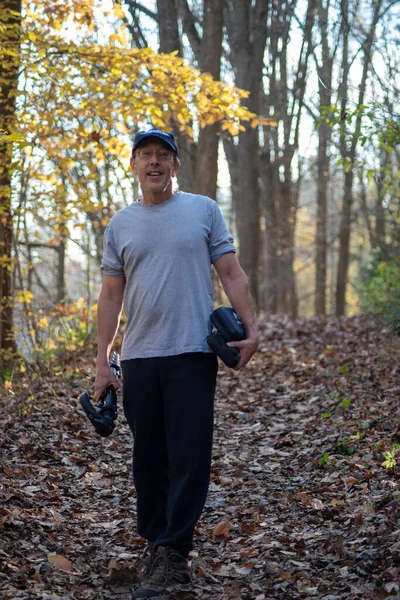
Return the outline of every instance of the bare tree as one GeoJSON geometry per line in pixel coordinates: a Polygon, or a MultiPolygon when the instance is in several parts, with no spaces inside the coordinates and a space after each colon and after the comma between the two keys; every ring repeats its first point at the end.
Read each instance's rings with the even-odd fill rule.
{"type": "Polygon", "coordinates": [[[328,203],[328,189],[330,165],[330,148],[332,133],[332,127],[323,112],[330,107],[332,100],[332,78],[334,59],[339,46],[338,40],[341,18],[330,18],[332,7],[330,0],[325,3],[318,0],[316,5],[319,39],[314,44],[315,48],[313,54],[318,76],[319,109],[317,170],[317,202],[316,235],[315,282],[315,315],[326,315],[327,258],[327,225],[328,203]],[[321,50],[318,57],[317,49],[321,50]]]}
{"type": "Polygon", "coordinates": [[[265,67],[268,83],[264,101],[265,113],[276,120],[277,126],[273,128],[264,128],[264,148],[262,152],[261,173],[263,184],[262,204],[265,220],[267,259],[265,281],[263,287],[264,307],[274,312],[282,312],[297,317],[297,298],[294,267],[294,238],[300,181],[300,172],[294,174],[293,161],[299,150],[299,137],[301,116],[303,107],[309,57],[312,50],[311,38],[314,19],[314,0],[309,0],[302,25],[303,35],[296,66],[291,70],[288,49],[297,5],[296,0],[281,2],[274,0],[272,4],[270,31],[268,41],[268,56],[265,67]]]}
{"type": "MultiPolygon", "coordinates": [[[[249,279],[251,292],[255,303],[259,306],[259,277],[260,233],[259,166],[259,147],[258,130],[247,126],[245,131],[241,133],[236,144],[225,140],[224,146],[228,161],[232,185],[232,199],[239,241],[240,260],[249,279]]],[[[261,110],[261,98],[263,83],[264,54],[268,31],[267,22],[271,7],[271,1],[257,0],[253,2],[249,0],[228,0],[225,16],[230,52],[229,58],[235,77],[235,82],[237,86],[248,91],[250,95],[247,101],[247,107],[253,112],[259,114],[261,110]]]]}
{"type": "MultiPolygon", "coordinates": [[[[159,38],[159,51],[165,53],[178,52],[182,57],[184,52],[180,30],[186,34],[196,63],[200,70],[211,74],[215,79],[219,80],[222,48],[223,0],[204,0],[196,14],[186,0],[157,0],[157,13],[150,11],[144,6],[137,2],[125,1],[131,16],[130,26],[133,32],[135,40],[143,40],[144,36],[138,20],[138,14],[140,10],[157,23],[159,38]]],[[[200,130],[197,143],[181,132],[177,124],[172,128],[177,138],[182,160],[182,164],[179,174],[180,187],[189,191],[206,195],[215,199],[217,188],[219,125],[215,124],[200,130]]]]}
{"type": "MultiPolygon", "coordinates": [[[[342,74],[339,90],[341,106],[340,151],[344,167],[344,184],[339,237],[339,253],[336,292],[336,315],[345,315],[345,302],[350,253],[350,243],[353,197],[353,187],[357,146],[361,135],[362,112],[360,109],[356,114],[354,130],[349,138],[347,116],[349,88],[349,73],[352,60],[349,55],[349,38],[351,29],[349,9],[349,0],[341,0],[341,9],[343,17],[343,49],[341,70],[342,74]]],[[[363,106],[366,89],[368,74],[371,63],[372,50],[377,24],[382,15],[383,0],[375,0],[372,6],[372,13],[370,25],[364,36],[362,44],[362,72],[357,103],[359,107],[363,106]]]]}
{"type": "MultiPolygon", "coordinates": [[[[12,154],[12,145],[0,138],[0,208],[1,212],[0,227],[0,251],[1,255],[0,268],[0,300],[1,304],[0,319],[0,348],[4,351],[12,351],[14,347],[12,324],[11,277],[12,229],[11,200],[12,154]]],[[[0,80],[0,133],[14,133],[16,128],[15,107],[20,60],[19,56],[21,12],[21,0],[5,0],[0,9],[0,53],[2,73],[0,80]]]]}

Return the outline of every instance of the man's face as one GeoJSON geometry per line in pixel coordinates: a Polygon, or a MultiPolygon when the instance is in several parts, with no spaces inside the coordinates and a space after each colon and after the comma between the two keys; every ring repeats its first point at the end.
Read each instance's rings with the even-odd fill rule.
{"type": "Polygon", "coordinates": [[[133,172],[138,178],[143,193],[147,192],[159,194],[164,193],[168,194],[172,192],[172,179],[178,172],[180,165],[179,160],[166,144],[158,140],[149,140],[140,145],[136,151],[135,155],[131,160],[131,167],[133,172]]]}

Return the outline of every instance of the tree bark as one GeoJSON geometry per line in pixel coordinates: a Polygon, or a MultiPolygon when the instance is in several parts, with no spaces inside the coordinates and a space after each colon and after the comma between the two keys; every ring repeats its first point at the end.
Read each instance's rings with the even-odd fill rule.
{"type": "Polygon", "coordinates": [[[305,91],[308,62],[312,50],[311,37],[314,20],[314,0],[309,0],[303,28],[303,37],[295,72],[292,80],[287,52],[293,20],[295,16],[296,0],[284,3],[272,0],[271,20],[268,49],[269,53],[265,68],[268,74],[269,90],[265,94],[263,112],[278,122],[275,127],[264,128],[264,147],[269,150],[262,152],[261,175],[263,183],[262,206],[265,219],[266,246],[267,254],[265,279],[262,285],[267,304],[263,308],[289,314],[295,318],[298,311],[296,285],[294,269],[294,237],[299,190],[300,174],[296,181],[293,171],[293,160],[299,148],[299,129],[305,91]]]}
{"type": "Polygon", "coordinates": [[[181,41],[180,41],[176,8],[174,0],[157,0],[157,5],[158,21],[159,25],[158,29],[159,33],[159,44],[160,52],[169,53],[177,51],[182,55],[181,41]]]}
{"type": "MultiPolygon", "coordinates": [[[[3,352],[2,360],[7,360],[7,354],[15,350],[12,327],[13,319],[11,279],[12,261],[12,242],[13,224],[11,212],[12,144],[0,140],[0,253],[1,257],[0,266],[0,299],[1,304],[0,321],[0,347],[3,352]]],[[[2,65],[2,71],[0,79],[0,132],[13,133],[16,129],[15,105],[16,99],[20,60],[19,52],[20,46],[21,22],[21,0],[5,0],[1,12],[0,35],[0,61],[2,65]]]]}
{"type": "MultiPolygon", "coordinates": [[[[223,6],[223,0],[204,0],[203,11],[203,34],[202,38],[199,64],[200,70],[211,74],[214,79],[220,79],[220,70],[222,50],[223,6]]],[[[219,124],[215,123],[200,130],[197,148],[196,181],[193,191],[215,199],[217,194],[217,190],[219,131],[219,124]]]]}
{"type": "MultiPolygon", "coordinates": [[[[259,303],[259,278],[260,232],[259,171],[259,148],[258,131],[247,126],[245,132],[240,134],[235,150],[236,159],[233,163],[228,159],[231,154],[228,150],[227,155],[231,177],[237,181],[232,191],[239,245],[240,261],[249,279],[251,294],[257,307],[259,303]]],[[[248,0],[227,1],[226,22],[231,51],[230,58],[235,75],[235,82],[237,86],[250,92],[246,105],[252,111],[259,115],[263,76],[263,62],[267,33],[267,18],[271,3],[258,0],[254,3],[248,0]]]]}
{"type": "MultiPolygon", "coordinates": [[[[350,29],[349,18],[348,0],[342,0],[343,28],[343,59],[342,63],[343,79],[339,90],[342,100],[342,108],[341,154],[344,165],[344,188],[341,215],[340,232],[340,243],[338,265],[336,295],[336,316],[345,315],[346,301],[346,292],[350,253],[351,218],[353,199],[353,181],[357,147],[361,132],[362,112],[357,113],[354,131],[349,142],[347,141],[346,118],[346,102],[348,90],[348,77],[350,65],[348,54],[349,33],[350,29]]],[[[371,63],[372,48],[377,24],[381,15],[382,0],[377,0],[373,5],[373,14],[371,24],[363,44],[363,69],[359,89],[358,106],[363,106],[369,68],[371,63]]]]}
{"type": "Polygon", "coordinates": [[[329,47],[328,22],[328,16],[329,6],[319,1],[317,5],[317,13],[320,32],[322,54],[320,65],[315,55],[315,61],[319,78],[319,101],[320,121],[318,131],[317,185],[317,212],[316,229],[315,296],[315,315],[326,315],[327,258],[327,223],[328,201],[328,188],[330,161],[329,147],[331,142],[332,128],[322,117],[323,109],[329,107],[331,103],[333,56],[329,47]]]}

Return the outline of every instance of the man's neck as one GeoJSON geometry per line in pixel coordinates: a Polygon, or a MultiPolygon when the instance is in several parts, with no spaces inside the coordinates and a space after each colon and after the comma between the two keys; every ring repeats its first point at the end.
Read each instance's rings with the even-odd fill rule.
{"type": "Polygon", "coordinates": [[[176,192],[172,188],[164,191],[155,193],[144,190],[142,190],[142,196],[140,200],[139,199],[140,204],[145,205],[157,205],[162,203],[170,199],[174,196],[176,192]]]}

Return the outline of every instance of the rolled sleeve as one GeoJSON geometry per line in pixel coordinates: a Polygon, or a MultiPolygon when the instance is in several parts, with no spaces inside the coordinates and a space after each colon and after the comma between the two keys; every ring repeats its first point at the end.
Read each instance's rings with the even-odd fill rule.
{"type": "Polygon", "coordinates": [[[209,241],[209,250],[211,263],[213,264],[224,254],[230,252],[236,252],[236,248],[233,242],[233,237],[228,231],[220,209],[216,202],[213,202],[212,213],[212,223],[209,241]]]}
{"type": "Polygon", "coordinates": [[[104,275],[119,276],[124,276],[124,266],[118,253],[112,229],[109,224],[104,232],[103,253],[102,261],[100,267],[104,275]]]}

